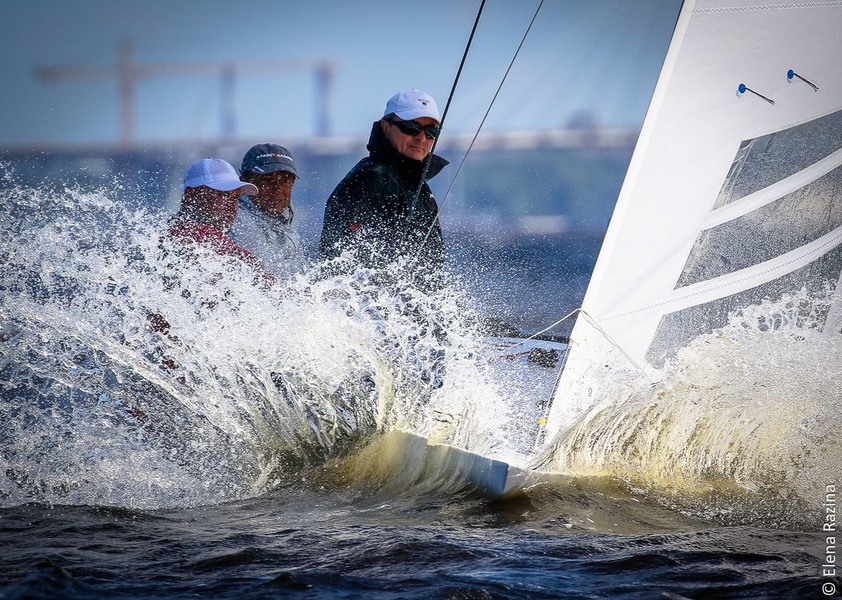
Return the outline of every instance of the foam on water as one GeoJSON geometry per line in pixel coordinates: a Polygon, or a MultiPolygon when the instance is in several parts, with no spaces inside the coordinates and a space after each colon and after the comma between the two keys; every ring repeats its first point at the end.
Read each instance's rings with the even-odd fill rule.
{"type": "Polygon", "coordinates": [[[15,186],[8,171],[2,206],[3,272],[0,281],[0,394],[0,505],[40,502],[147,507],[198,505],[246,497],[299,478],[302,470],[362,447],[373,436],[398,427],[427,436],[435,432],[466,449],[483,453],[505,451],[509,444],[505,424],[512,416],[511,407],[476,356],[478,340],[465,299],[456,291],[430,296],[406,283],[401,294],[390,294],[361,271],[347,277],[321,278],[316,270],[275,286],[260,284],[251,268],[199,248],[187,267],[166,235],[166,216],[135,207],[112,192],[66,189],[53,192],[15,186]],[[165,316],[170,328],[159,332],[150,327],[149,314],[165,316]],[[448,375],[436,382],[442,368],[448,375]],[[446,327],[446,338],[435,334],[446,327]]]}
{"type": "Polygon", "coordinates": [[[837,440],[842,427],[842,394],[838,377],[842,369],[842,334],[820,330],[835,295],[830,286],[822,297],[810,297],[805,291],[736,312],[726,327],[692,341],[664,370],[659,383],[650,387],[635,373],[616,374],[607,396],[558,437],[544,458],[547,467],[578,475],[617,476],[663,501],[707,517],[771,524],[811,523],[822,517],[826,485],[837,484],[842,468],[842,447],[837,440]]]}

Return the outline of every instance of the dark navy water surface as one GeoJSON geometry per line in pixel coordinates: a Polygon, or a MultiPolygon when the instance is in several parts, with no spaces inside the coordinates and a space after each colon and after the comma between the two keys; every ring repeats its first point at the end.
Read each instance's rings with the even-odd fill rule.
{"type": "Polygon", "coordinates": [[[717,527],[683,518],[654,506],[636,508],[649,523],[624,523],[620,528],[634,533],[609,533],[586,526],[589,512],[615,513],[627,520],[630,499],[612,500],[600,492],[569,502],[563,489],[536,500],[491,503],[465,495],[408,492],[394,499],[347,489],[329,492],[279,490],[254,499],[219,506],[163,511],[134,511],[104,507],[26,506],[4,509],[0,523],[2,593],[3,598],[181,598],[202,597],[269,598],[290,596],[312,598],[819,598],[822,581],[818,571],[825,542],[816,534],[751,527],[717,527]]]}

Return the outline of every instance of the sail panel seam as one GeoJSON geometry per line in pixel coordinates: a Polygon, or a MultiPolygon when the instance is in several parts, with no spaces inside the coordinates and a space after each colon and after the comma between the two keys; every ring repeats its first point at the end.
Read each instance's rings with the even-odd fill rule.
{"type": "Polygon", "coordinates": [[[693,15],[702,14],[733,13],[738,12],[750,12],[770,10],[785,10],[823,8],[838,8],[842,7],[838,1],[827,1],[823,2],[790,3],[777,5],[771,4],[752,6],[726,7],[720,7],[698,8],[693,10],[693,15]]]}

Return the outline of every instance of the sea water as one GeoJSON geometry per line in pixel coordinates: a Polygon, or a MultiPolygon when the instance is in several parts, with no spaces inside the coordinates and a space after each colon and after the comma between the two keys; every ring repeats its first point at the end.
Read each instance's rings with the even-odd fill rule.
{"type": "MultiPolygon", "coordinates": [[[[817,335],[803,315],[821,311],[828,298],[789,297],[736,313],[728,327],[694,342],[666,367],[656,387],[617,380],[616,393],[547,445],[530,455],[561,361],[536,364],[522,348],[490,341],[487,314],[519,271],[528,275],[521,291],[559,296],[559,305],[577,303],[583,289],[542,289],[546,281],[512,267],[533,247],[533,265],[560,251],[551,243],[523,245],[508,258],[499,278],[490,263],[462,262],[447,293],[430,295],[404,280],[400,294],[387,291],[367,272],[329,279],[314,269],[280,285],[264,285],[248,268],[197,248],[187,266],[165,233],[167,216],[135,206],[113,190],[21,188],[7,171],[2,204],[0,310],[0,597],[320,597],[371,598],[817,597],[836,594],[836,511],[842,466],[838,442],[840,339],[817,335]],[[547,470],[520,495],[501,502],[481,498],[460,479],[425,473],[394,435],[404,430],[477,453],[547,470]],[[489,302],[473,267],[495,282],[489,302]],[[150,327],[150,314],[166,317],[169,328],[150,327]]],[[[529,307],[525,293],[507,305],[516,312],[529,307]]],[[[546,323],[562,316],[543,307],[546,323]]]]}

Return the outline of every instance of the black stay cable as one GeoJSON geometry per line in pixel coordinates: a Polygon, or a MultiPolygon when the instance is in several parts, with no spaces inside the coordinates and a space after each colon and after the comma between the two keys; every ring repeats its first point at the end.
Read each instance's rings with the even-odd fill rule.
{"type": "MultiPolygon", "coordinates": [[[[453,98],[455,94],[456,88],[466,61],[471,45],[481,17],[486,0],[482,0],[476,16],[474,24],[468,40],[448,98],[443,112],[441,121],[439,125],[443,127],[447,115],[453,98]]],[[[434,141],[431,151],[431,155],[438,141],[438,136],[434,141]]]]}
{"type": "MultiPolygon", "coordinates": [[[[439,209],[424,238],[419,246],[418,251],[412,263],[416,262],[434,227],[443,207],[468,156],[495,102],[534,23],[543,4],[544,0],[540,1],[526,30],[490,103],[462,159],[440,204],[439,209]]],[[[429,159],[425,163],[420,185],[416,192],[415,201],[417,200],[426,175],[429,159]]],[[[457,74],[442,120],[442,125],[455,90],[459,75],[457,74]]],[[[470,39],[465,51],[459,70],[460,74],[470,45],[470,39]]],[[[436,139],[431,149],[431,156],[438,140],[436,139]]],[[[479,13],[474,28],[474,31],[479,20],[479,13]]],[[[472,30],[471,39],[474,33],[472,30]]],[[[482,9],[481,5],[480,14],[482,9]]]]}
{"type": "MultiPolygon", "coordinates": [[[[439,123],[440,131],[442,130],[464,66],[476,31],[479,23],[486,0],[482,0],[479,8],[468,40],[449,95],[439,123]]],[[[413,209],[416,207],[428,170],[430,161],[429,158],[433,155],[440,136],[437,136],[434,140],[427,160],[425,160],[420,181],[415,193],[413,201],[411,205],[413,209]]],[[[429,231],[422,244],[426,242],[429,231]]]]}

